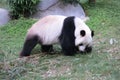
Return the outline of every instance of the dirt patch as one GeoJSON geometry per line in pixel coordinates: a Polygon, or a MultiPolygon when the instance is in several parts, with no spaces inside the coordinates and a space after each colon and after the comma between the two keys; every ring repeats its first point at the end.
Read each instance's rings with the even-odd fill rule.
{"type": "Polygon", "coordinates": [[[50,68],[49,69],[49,70],[45,72],[42,76],[44,78],[54,77],[59,76],[64,76],[64,74],[67,75],[65,74],[69,75],[71,74],[70,70],[71,72],[71,67],[67,65],[66,65],[59,67],[55,67],[54,65],[50,68]]]}

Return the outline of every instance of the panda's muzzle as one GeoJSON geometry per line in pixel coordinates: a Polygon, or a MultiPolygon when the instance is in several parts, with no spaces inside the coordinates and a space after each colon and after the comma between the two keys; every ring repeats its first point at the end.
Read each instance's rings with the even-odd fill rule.
{"type": "Polygon", "coordinates": [[[90,46],[86,46],[84,50],[85,51],[80,51],[80,53],[91,53],[92,51],[92,47],[90,46]]]}

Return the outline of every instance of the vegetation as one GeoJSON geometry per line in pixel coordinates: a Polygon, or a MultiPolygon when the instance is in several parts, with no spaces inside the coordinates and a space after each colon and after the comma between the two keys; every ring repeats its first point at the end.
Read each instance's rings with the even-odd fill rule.
{"type": "Polygon", "coordinates": [[[11,17],[16,19],[17,18],[22,17],[20,16],[26,17],[30,16],[32,14],[36,11],[36,7],[40,0],[7,0],[9,5],[11,9],[11,17]]]}
{"type": "Polygon", "coordinates": [[[8,6],[6,4],[6,0],[0,0],[0,8],[8,8],[8,6]]]}
{"type": "Polygon", "coordinates": [[[30,57],[26,58],[18,58],[19,53],[22,48],[24,41],[25,36],[27,29],[37,20],[20,18],[19,20],[15,20],[0,28],[0,80],[119,80],[120,78],[120,35],[119,37],[120,31],[120,4],[119,0],[96,0],[96,3],[94,7],[92,7],[87,4],[83,4],[88,16],[90,17],[90,19],[87,23],[90,27],[91,29],[95,31],[94,41],[94,45],[93,50],[91,54],[81,55],[83,54],[78,54],[74,56],[70,57],[71,56],[64,56],[61,52],[61,50],[58,45],[54,45],[55,51],[53,55],[42,53],[41,53],[39,44],[32,52],[32,54],[30,57]]]}

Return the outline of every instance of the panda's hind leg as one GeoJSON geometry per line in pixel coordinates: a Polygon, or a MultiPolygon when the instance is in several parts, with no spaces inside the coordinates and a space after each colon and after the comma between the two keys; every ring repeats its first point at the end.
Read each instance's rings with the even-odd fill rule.
{"type": "Polygon", "coordinates": [[[41,51],[44,52],[52,52],[53,50],[53,45],[41,45],[41,51]]]}
{"type": "Polygon", "coordinates": [[[23,48],[20,54],[20,57],[29,56],[32,50],[36,45],[38,42],[38,36],[34,36],[30,38],[26,38],[23,48]]]}

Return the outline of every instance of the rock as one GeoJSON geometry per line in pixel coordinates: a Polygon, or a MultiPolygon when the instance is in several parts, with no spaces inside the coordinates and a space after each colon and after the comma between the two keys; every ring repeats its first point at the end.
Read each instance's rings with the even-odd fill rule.
{"type": "Polygon", "coordinates": [[[39,4],[38,5],[38,10],[45,10],[51,6],[57,3],[59,0],[41,0],[39,4]]]}
{"type": "Polygon", "coordinates": [[[118,41],[116,39],[112,38],[111,38],[109,42],[111,45],[116,44],[114,43],[118,43],[118,41]]]}
{"type": "Polygon", "coordinates": [[[8,23],[9,19],[10,21],[9,11],[5,9],[1,8],[0,9],[0,26],[4,25],[4,24],[8,23]]]}
{"type": "Polygon", "coordinates": [[[86,15],[81,5],[77,4],[76,5],[70,4],[64,4],[57,0],[42,0],[41,4],[39,4],[38,8],[38,12],[34,13],[36,14],[32,16],[35,18],[39,18],[38,19],[45,16],[50,15],[57,15],[72,16],[76,16],[80,18],[84,21],[88,20],[90,18],[86,17],[86,15]]]}

